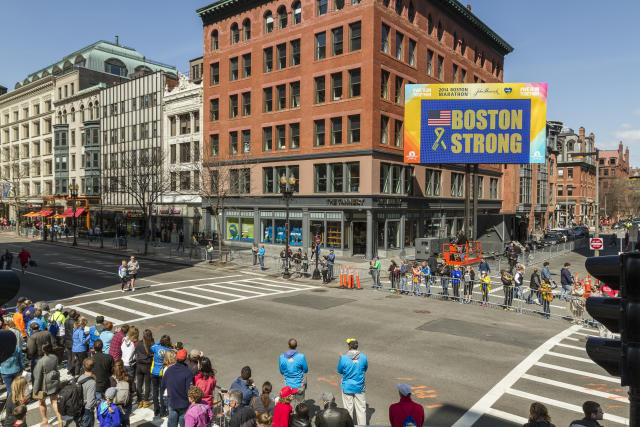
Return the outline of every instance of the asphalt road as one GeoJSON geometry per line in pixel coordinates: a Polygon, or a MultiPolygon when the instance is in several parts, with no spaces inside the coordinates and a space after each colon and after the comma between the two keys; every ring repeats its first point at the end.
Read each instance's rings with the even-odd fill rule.
{"type": "MultiPolygon", "coordinates": [[[[393,295],[367,289],[359,291],[321,288],[308,281],[288,281],[264,276],[250,266],[232,268],[186,267],[142,259],[137,291],[121,294],[116,271],[121,258],[113,255],[37,242],[22,242],[10,236],[0,236],[0,251],[8,248],[15,253],[24,245],[39,264],[23,276],[21,294],[34,300],[61,301],[68,307],[75,307],[92,320],[95,314],[104,314],[106,319],[135,324],[139,329],[150,328],[157,340],[163,334],[169,334],[174,342],[182,341],[187,349],[198,348],[213,359],[219,385],[227,388],[246,364],[251,366],[256,385],[269,379],[276,389],[283,385],[276,359],[286,348],[287,339],[295,336],[310,365],[309,384],[306,396],[312,405],[317,405],[322,392],[331,391],[339,397],[339,379],[336,373],[337,357],[346,351],[346,338],[357,338],[369,361],[366,391],[369,425],[388,425],[388,406],[399,398],[395,385],[403,381],[414,387],[414,399],[425,407],[426,426],[452,426],[463,416],[480,426],[515,426],[527,415],[532,395],[577,405],[586,399],[606,400],[605,395],[592,396],[579,390],[548,384],[551,379],[579,387],[598,388],[587,384],[603,383],[615,388],[614,382],[589,378],[589,373],[605,376],[605,372],[595,365],[575,359],[564,359],[547,353],[559,351],[585,359],[583,333],[594,333],[579,329],[560,319],[545,320],[534,314],[522,314],[434,299],[393,295]],[[535,359],[539,363],[574,367],[581,375],[528,363],[535,359]],[[574,348],[557,346],[564,343],[574,348]]],[[[555,425],[566,425],[577,416],[572,407],[549,405],[555,425]]],[[[134,425],[150,425],[152,416],[147,413],[137,413],[134,425]]],[[[620,408],[604,408],[623,418],[629,405],[620,402],[620,408]]],[[[37,411],[29,411],[30,422],[38,423],[37,411]]],[[[625,394],[610,389],[610,395],[625,394]]]]}

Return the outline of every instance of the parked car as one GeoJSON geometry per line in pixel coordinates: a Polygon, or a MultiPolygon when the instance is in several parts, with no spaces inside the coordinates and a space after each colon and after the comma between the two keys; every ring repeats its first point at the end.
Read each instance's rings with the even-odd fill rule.
{"type": "Polygon", "coordinates": [[[555,232],[551,231],[544,234],[544,237],[539,241],[543,246],[547,246],[554,245],[559,243],[563,243],[567,240],[565,240],[565,236],[561,233],[559,232],[555,232]]]}
{"type": "Polygon", "coordinates": [[[589,231],[588,227],[584,226],[577,226],[572,228],[572,230],[576,238],[584,237],[588,237],[589,235],[589,231]]]}

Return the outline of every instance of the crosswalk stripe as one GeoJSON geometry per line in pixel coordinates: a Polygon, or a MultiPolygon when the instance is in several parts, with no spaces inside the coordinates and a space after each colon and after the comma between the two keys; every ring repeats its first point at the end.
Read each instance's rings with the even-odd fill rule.
{"type": "Polygon", "coordinates": [[[149,316],[150,314],[136,310],[130,308],[117,305],[107,301],[97,301],[96,304],[99,304],[107,306],[122,311],[134,313],[140,316],[149,316]]]}
{"type": "MultiPolygon", "coordinates": [[[[230,293],[216,290],[201,288],[198,286],[192,286],[191,288],[202,291],[216,293],[223,295],[225,295],[235,297],[240,297],[240,299],[245,298],[245,297],[230,293]]],[[[258,294],[261,295],[266,295],[264,294],[258,294]]]]}
{"type": "MultiPolygon", "coordinates": [[[[68,305],[67,308],[74,309],[79,312],[84,313],[94,318],[102,314],[91,311],[83,307],[81,307],[77,305],[68,305]]],[[[124,323],[124,322],[115,318],[111,316],[106,316],[109,320],[116,324],[120,324],[124,323]]]]}
{"type": "Polygon", "coordinates": [[[587,351],[586,350],[586,348],[584,347],[575,346],[561,343],[558,343],[557,346],[574,349],[579,350],[587,351]]]}
{"type": "Polygon", "coordinates": [[[599,337],[599,335],[589,334],[584,333],[580,332],[575,332],[572,334],[579,335],[589,337],[599,337]]]}
{"type": "MultiPolygon", "coordinates": [[[[174,292],[200,298],[213,301],[220,302],[224,302],[224,300],[203,295],[191,292],[184,291],[180,290],[171,290],[171,292],[174,292]]],[[[193,288],[196,289],[198,288],[193,288]]]]}
{"type": "Polygon", "coordinates": [[[297,289],[296,287],[279,285],[268,283],[256,282],[257,279],[245,279],[234,281],[235,284],[242,286],[250,286],[252,285],[248,285],[238,282],[249,282],[249,283],[254,285],[253,287],[263,286],[267,286],[279,288],[292,289],[297,289]]]}
{"type": "Polygon", "coordinates": [[[595,364],[595,362],[590,359],[574,356],[558,353],[551,351],[549,351],[545,354],[549,355],[572,360],[589,363],[595,364]]]}
{"type": "MultiPolygon", "coordinates": [[[[308,289],[313,288],[318,286],[307,285],[301,284],[297,284],[297,283],[294,285],[300,285],[295,287],[297,289],[308,289]]],[[[263,278],[259,279],[264,282],[268,282],[278,284],[280,285],[282,282],[277,281],[269,279],[263,278]]]]}
{"type": "MultiPolygon", "coordinates": [[[[205,305],[185,300],[165,295],[160,292],[164,291],[154,291],[156,292],[151,292],[147,294],[150,295],[182,303],[188,305],[192,305],[198,307],[202,307],[205,305]]],[[[173,292],[177,292],[174,289],[173,292]]],[[[190,293],[187,294],[191,295],[190,293]]]]}
{"type": "Polygon", "coordinates": [[[198,285],[197,286],[198,289],[202,289],[200,287],[204,286],[208,286],[221,288],[225,289],[236,290],[242,292],[250,293],[255,294],[259,294],[264,295],[264,293],[260,292],[253,291],[241,289],[238,289],[233,287],[215,284],[206,283],[202,283],[198,285]]]}
{"type": "Polygon", "coordinates": [[[545,378],[528,374],[524,374],[521,378],[569,390],[576,391],[582,393],[622,402],[629,403],[628,398],[618,395],[600,391],[587,388],[545,378]]]}
{"type": "Polygon", "coordinates": [[[523,417],[492,408],[489,408],[486,413],[488,415],[507,420],[515,423],[521,425],[528,423],[528,419],[523,417]]]}
{"type": "Polygon", "coordinates": [[[567,340],[576,341],[581,341],[577,338],[569,337],[564,338],[567,340]]]}
{"type": "Polygon", "coordinates": [[[138,297],[138,298],[133,297],[129,296],[125,296],[127,297],[123,297],[123,298],[134,302],[143,304],[162,309],[173,311],[178,311],[178,309],[171,307],[159,304],[144,300],[138,297]]]}
{"type": "Polygon", "coordinates": [[[586,371],[574,369],[542,362],[538,362],[534,365],[541,367],[555,370],[574,374],[591,378],[598,379],[615,383],[620,383],[620,378],[617,378],[604,375],[596,374],[586,371]]]}
{"type": "MultiPolygon", "coordinates": [[[[537,401],[548,405],[557,407],[575,412],[580,414],[584,413],[582,407],[565,402],[526,392],[510,388],[505,391],[505,393],[531,401],[537,401]]],[[[626,418],[617,416],[605,413],[603,419],[628,426],[629,420],[626,418]]]]}

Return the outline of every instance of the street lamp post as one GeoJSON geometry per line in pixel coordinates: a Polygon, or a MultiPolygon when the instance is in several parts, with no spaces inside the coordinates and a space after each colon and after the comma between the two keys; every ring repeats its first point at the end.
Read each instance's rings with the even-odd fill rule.
{"type": "Polygon", "coordinates": [[[76,185],[71,185],[69,189],[70,190],[70,194],[73,202],[72,208],[73,220],[73,241],[72,245],[77,247],[77,229],[76,206],[76,202],[78,195],[78,186],[76,185]]]}
{"type": "MultiPolygon", "coordinates": [[[[595,228],[594,237],[597,238],[599,237],[599,160],[598,156],[599,152],[597,148],[595,151],[582,153],[570,153],[571,157],[578,158],[590,157],[594,158],[596,171],[595,172],[596,176],[595,181],[595,188],[596,192],[595,197],[595,228]]],[[[594,256],[599,256],[599,250],[595,249],[594,252],[594,256]]]]}
{"type": "Polygon", "coordinates": [[[318,265],[319,263],[319,243],[320,243],[318,238],[316,238],[320,236],[321,228],[323,227],[319,224],[316,224],[314,227],[316,242],[314,247],[315,255],[315,269],[313,273],[312,278],[314,280],[318,280],[322,277],[321,276],[318,265]]]}
{"type": "Polygon", "coordinates": [[[280,190],[285,201],[286,212],[285,231],[285,253],[283,278],[290,278],[289,265],[289,247],[290,235],[289,212],[289,204],[295,190],[296,178],[292,175],[288,178],[283,174],[280,180],[280,190]]]}

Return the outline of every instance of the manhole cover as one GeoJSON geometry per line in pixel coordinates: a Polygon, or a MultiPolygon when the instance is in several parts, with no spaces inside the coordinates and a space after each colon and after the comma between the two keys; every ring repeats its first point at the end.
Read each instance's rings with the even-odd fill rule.
{"type": "Polygon", "coordinates": [[[328,292],[328,290],[326,289],[314,289],[310,292],[328,292]]]}
{"type": "Polygon", "coordinates": [[[428,310],[414,310],[414,313],[423,314],[429,314],[432,313],[428,310]]]}
{"type": "Polygon", "coordinates": [[[389,295],[384,298],[401,298],[401,296],[399,295],[389,295]]]}

